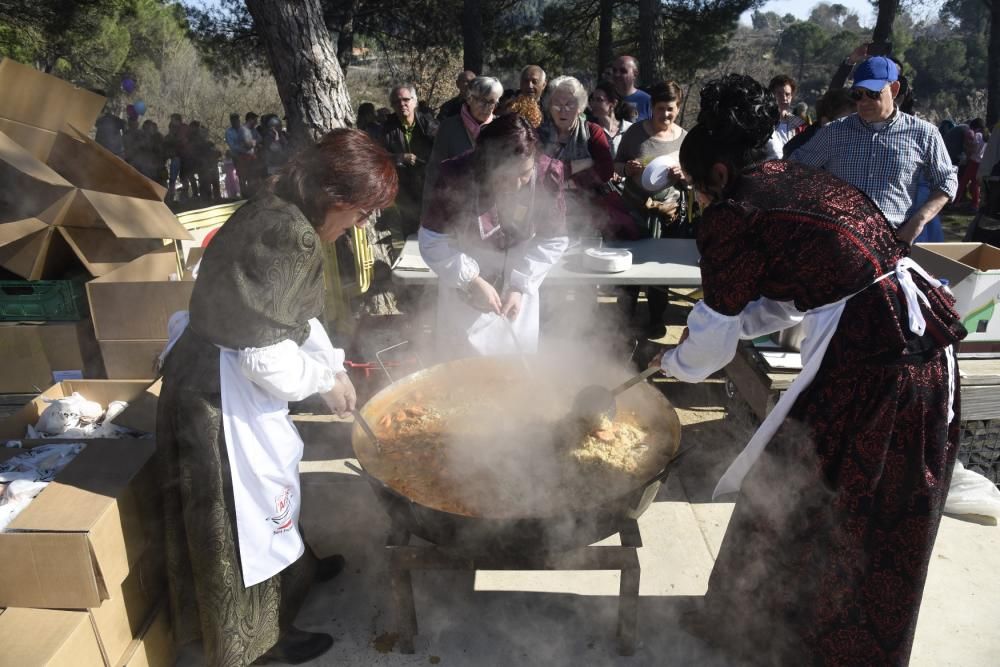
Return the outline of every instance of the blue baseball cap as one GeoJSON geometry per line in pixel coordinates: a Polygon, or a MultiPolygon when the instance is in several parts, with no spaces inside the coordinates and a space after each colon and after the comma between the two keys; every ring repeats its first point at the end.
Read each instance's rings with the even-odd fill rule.
{"type": "Polygon", "coordinates": [[[881,91],[889,83],[898,81],[899,73],[898,65],[890,59],[882,56],[874,56],[866,60],[855,69],[853,86],[865,88],[874,91],[881,91]]]}

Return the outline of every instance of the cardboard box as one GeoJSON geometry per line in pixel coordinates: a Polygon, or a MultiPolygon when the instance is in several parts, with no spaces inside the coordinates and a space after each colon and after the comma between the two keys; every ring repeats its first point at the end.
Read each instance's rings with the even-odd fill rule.
{"type": "Polygon", "coordinates": [[[153,543],[129,574],[125,581],[115,588],[110,597],[100,607],[88,610],[90,615],[105,662],[109,666],[117,665],[126,655],[135,639],[141,637],[156,609],[156,604],[164,599],[166,590],[166,578],[164,556],[161,544],[153,543]]]}
{"type": "MultiPolygon", "coordinates": [[[[150,542],[142,507],[150,507],[149,496],[156,493],[156,485],[151,483],[152,466],[146,466],[155,449],[154,440],[89,440],[85,449],[14,519],[0,536],[0,606],[75,609],[100,607],[126,578],[150,542]]],[[[0,453],[0,462],[18,455],[18,449],[2,449],[0,453]]],[[[23,441],[26,448],[50,443],[46,441],[23,441]]]]}
{"type": "Polygon", "coordinates": [[[64,81],[6,58],[0,62],[0,90],[17,90],[19,94],[0,96],[0,194],[0,266],[31,281],[60,275],[74,256],[92,276],[100,276],[162,245],[162,239],[188,239],[192,238],[162,201],[166,191],[86,136],[103,106],[104,98],[72,87],[64,81]]]}
{"type": "Polygon", "coordinates": [[[949,281],[949,286],[956,299],[956,307],[969,334],[961,346],[962,351],[1000,351],[1000,312],[997,312],[1000,299],[1000,249],[981,243],[931,243],[914,245],[912,258],[931,274],[949,281]]]}
{"type": "Polygon", "coordinates": [[[25,438],[27,426],[37,424],[40,415],[48,405],[45,399],[56,399],[70,396],[74,392],[78,392],[86,398],[99,403],[106,408],[111,401],[120,400],[128,402],[130,407],[114,422],[132,429],[149,433],[155,433],[155,399],[151,409],[148,403],[150,398],[147,392],[150,382],[146,381],[95,380],[67,380],[51,386],[17,412],[0,421],[0,441],[25,438]],[[141,409],[143,417],[137,418],[141,409]]]}
{"type": "Polygon", "coordinates": [[[87,283],[87,290],[96,336],[99,341],[142,340],[164,340],[168,339],[167,326],[170,316],[177,311],[187,309],[195,282],[187,269],[181,280],[170,280],[171,275],[177,275],[177,259],[172,249],[162,248],[157,252],[149,253],[108,274],[87,283]]]}
{"type": "Polygon", "coordinates": [[[0,664],[19,667],[104,667],[105,663],[88,612],[82,611],[10,608],[0,614],[0,664]]]}
{"type": "Polygon", "coordinates": [[[74,322],[17,323],[13,322],[0,323],[0,354],[4,362],[0,370],[0,393],[34,393],[52,384],[59,377],[95,378],[104,376],[102,357],[94,333],[91,321],[87,319],[74,322]]]}
{"type": "Polygon", "coordinates": [[[122,659],[117,663],[116,667],[173,667],[176,659],[176,649],[170,619],[168,606],[164,600],[154,611],[152,616],[140,636],[129,647],[122,659]]]}
{"type": "Polygon", "coordinates": [[[155,375],[154,369],[160,355],[167,344],[168,340],[127,340],[125,341],[102,341],[99,345],[105,369],[109,378],[125,380],[144,379],[150,382],[155,375]]]}

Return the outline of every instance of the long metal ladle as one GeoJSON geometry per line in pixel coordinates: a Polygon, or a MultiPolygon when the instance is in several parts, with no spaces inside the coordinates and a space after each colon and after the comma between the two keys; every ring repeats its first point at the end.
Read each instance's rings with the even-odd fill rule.
{"type": "Polygon", "coordinates": [[[590,385],[582,389],[575,397],[571,411],[571,416],[577,418],[596,422],[602,415],[607,415],[609,419],[613,419],[617,410],[616,397],[625,391],[655,374],[661,370],[659,366],[654,366],[647,369],[612,389],[607,388],[601,385],[590,385]]]}

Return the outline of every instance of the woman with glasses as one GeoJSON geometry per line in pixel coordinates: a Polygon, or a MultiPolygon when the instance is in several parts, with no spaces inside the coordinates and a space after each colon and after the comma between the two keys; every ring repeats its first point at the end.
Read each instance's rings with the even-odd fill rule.
{"type": "Polygon", "coordinates": [[[618,148],[625,133],[632,125],[638,113],[633,105],[624,102],[614,85],[608,81],[601,81],[591,93],[589,99],[591,116],[593,121],[603,128],[610,140],[612,157],[616,156],[618,148]]]}
{"type": "Polygon", "coordinates": [[[599,233],[608,239],[636,237],[637,231],[626,211],[620,205],[620,197],[610,192],[607,185],[613,174],[613,161],[608,136],[600,126],[585,119],[582,114],[586,107],[587,93],[581,83],[573,77],[559,76],[548,85],[547,119],[539,129],[544,151],[547,155],[561,162],[567,181],[567,222],[571,235],[592,236],[599,233]]]}
{"type": "Polygon", "coordinates": [[[803,369],[720,480],[713,495],[739,494],[708,585],[704,611],[683,620],[689,631],[733,654],[727,664],[796,665],[907,665],[923,588],[960,441],[959,377],[953,346],[966,335],[947,288],[914,263],[877,206],[864,193],[831,174],[794,162],[763,159],[779,113],[773,94],[750,77],[733,74],[708,83],[702,91],[698,123],[683,141],[680,163],[705,207],[697,236],[704,297],[693,309],[681,344],[654,360],[669,377],[699,383],[731,361],[739,343],[802,323],[806,336],[802,351],[803,369]]]}
{"type": "Polygon", "coordinates": [[[501,83],[493,77],[477,76],[468,84],[465,102],[462,106],[459,114],[446,118],[441,121],[428,162],[425,179],[423,200],[425,208],[436,181],[439,167],[443,161],[459,155],[473,149],[480,130],[494,119],[494,114],[503,91],[501,83]]]}
{"type": "Polygon", "coordinates": [[[332,411],[342,416],[353,410],[357,396],[343,365],[344,350],[334,348],[319,319],[324,309],[323,246],[369,220],[370,211],[391,205],[399,184],[392,157],[362,130],[338,129],[291,157],[254,197],[232,215],[205,250],[187,313],[176,313],[170,321],[171,342],[165,352],[156,426],[156,459],[161,484],[169,597],[177,644],[202,638],[206,664],[218,667],[242,667],[258,661],[298,664],[317,658],[334,643],[329,635],[298,630],[292,623],[313,581],[330,579],[342,569],[345,560],[337,555],[318,562],[298,531],[301,501],[298,469],[304,445],[288,415],[288,403],[319,394],[332,411]]]}
{"type": "Polygon", "coordinates": [[[419,246],[422,257],[438,276],[437,343],[441,358],[536,352],[539,335],[539,289],[549,270],[557,263],[568,246],[562,165],[544,155],[536,132],[522,116],[507,113],[482,128],[474,150],[442,163],[437,182],[426,207],[419,234],[419,246]]]}

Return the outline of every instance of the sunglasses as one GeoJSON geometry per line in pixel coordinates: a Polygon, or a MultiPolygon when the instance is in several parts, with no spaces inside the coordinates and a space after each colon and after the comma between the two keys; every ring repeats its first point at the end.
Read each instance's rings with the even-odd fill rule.
{"type": "Polygon", "coordinates": [[[865,96],[872,100],[879,100],[884,89],[877,91],[873,91],[868,89],[858,88],[852,88],[849,94],[850,98],[856,102],[861,100],[865,96]]]}

